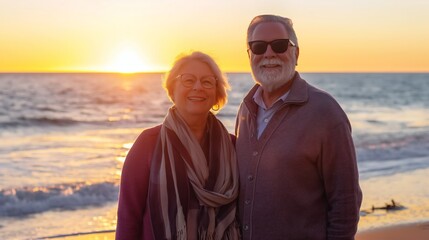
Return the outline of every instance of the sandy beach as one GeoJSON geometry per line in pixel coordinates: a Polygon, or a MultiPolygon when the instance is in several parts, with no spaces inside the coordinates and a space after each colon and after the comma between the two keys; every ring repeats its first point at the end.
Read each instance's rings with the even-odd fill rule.
{"type": "MultiPolygon", "coordinates": [[[[402,240],[406,239],[419,240],[424,240],[429,239],[429,191],[424,180],[429,176],[429,169],[424,169],[411,172],[397,174],[389,176],[382,176],[361,181],[361,185],[364,195],[364,199],[362,205],[362,211],[367,211],[367,214],[363,213],[360,220],[358,233],[355,238],[358,240],[402,240]],[[377,207],[390,203],[391,199],[393,199],[404,207],[397,210],[389,210],[381,209],[372,211],[372,206],[377,207]]],[[[114,230],[97,233],[83,234],[78,234],[71,236],[65,236],[51,239],[82,240],[114,240],[114,230]]]]}
{"type": "Polygon", "coordinates": [[[400,225],[386,227],[382,227],[377,229],[367,231],[359,232],[356,237],[356,240],[403,240],[407,239],[414,240],[425,240],[429,239],[429,222],[425,222],[421,223],[417,223],[400,225]]]}
{"type": "Polygon", "coordinates": [[[361,215],[358,233],[356,237],[357,240],[403,240],[407,239],[414,240],[418,240],[429,239],[429,191],[426,185],[429,174],[429,169],[423,169],[410,172],[396,174],[389,176],[382,176],[361,181],[361,186],[364,196],[361,209],[369,213],[361,215]],[[392,199],[403,207],[396,210],[389,210],[381,209],[372,211],[372,207],[382,207],[391,204],[392,199]]]}
{"type": "Polygon", "coordinates": [[[72,235],[68,236],[64,236],[51,238],[41,238],[44,239],[52,239],[57,240],[61,239],[70,240],[114,240],[115,238],[115,233],[112,229],[112,231],[106,231],[94,233],[85,233],[72,235]]]}
{"type": "MultiPolygon", "coordinates": [[[[384,227],[372,230],[360,232],[356,235],[356,240],[402,240],[406,239],[417,240],[425,240],[429,239],[429,222],[425,222],[423,223],[419,223],[399,225],[395,226],[384,227]]],[[[104,232],[102,233],[85,234],[59,238],[53,238],[55,239],[78,240],[111,240],[115,239],[114,232],[104,232]]]]}
{"type": "Polygon", "coordinates": [[[363,200],[361,208],[362,213],[359,224],[359,231],[362,232],[395,225],[409,224],[429,222],[429,190],[427,187],[427,181],[429,174],[429,168],[404,173],[400,173],[388,176],[380,176],[361,181],[360,183],[363,193],[363,200]],[[386,206],[386,204],[390,204],[393,199],[397,204],[403,206],[395,210],[389,210],[381,209],[372,211],[372,207],[381,208],[386,206]],[[366,214],[362,212],[367,212],[366,214]]]}

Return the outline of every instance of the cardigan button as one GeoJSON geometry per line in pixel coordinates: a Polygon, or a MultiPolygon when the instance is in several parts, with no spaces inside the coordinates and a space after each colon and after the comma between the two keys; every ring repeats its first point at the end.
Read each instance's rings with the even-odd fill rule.
{"type": "Polygon", "coordinates": [[[252,175],[248,175],[248,177],[247,177],[249,181],[253,181],[254,180],[254,176],[252,175]]]}
{"type": "Polygon", "coordinates": [[[247,224],[243,226],[243,230],[247,231],[249,228],[249,226],[247,224]]]}
{"type": "Polygon", "coordinates": [[[253,156],[257,156],[258,154],[257,150],[256,152],[255,150],[253,153],[253,156]]]}

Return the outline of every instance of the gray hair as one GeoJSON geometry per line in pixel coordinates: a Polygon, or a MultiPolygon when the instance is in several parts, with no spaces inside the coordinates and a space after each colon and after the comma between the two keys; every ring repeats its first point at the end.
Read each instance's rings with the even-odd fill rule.
{"type": "Polygon", "coordinates": [[[247,33],[247,42],[249,42],[250,38],[250,37],[253,33],[257,25],[264,22],[278,22],[282,24],[285,28],[289,35],[290,40],[291,40],[295,43],[297,47],[299,46],[297,37],[294,29],[293,28],[293,24],[291,19],[283,17],[276,15],[260,15],[253,18],[249,25],[247,33]]]}

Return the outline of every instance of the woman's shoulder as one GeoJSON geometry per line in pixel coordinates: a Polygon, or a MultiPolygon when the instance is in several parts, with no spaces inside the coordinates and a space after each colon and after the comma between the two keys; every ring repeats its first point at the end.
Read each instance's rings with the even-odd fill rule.
{"type": "Polygon", "coordinates": [[[140,134],[135,141],[136,142],[132,145],[140,146],[144,146],[153,145],[156,141],[158,138],[160,132],[161,126],[162,125],[158,125],[156,126],[144,129],[140,134]]]}
{"type": "Polygon", "coordinates": [[[161,127],[159,124],[158,126],[147,128],[143,130],[134,142],[127,155],[125,163],[131,164],[132,161],[138,164],[142,163],[141,159],[147,159],[144,162],[148,163],[151,157],[150,157],[157,143],[157,142],[161,127]]]}
{"type": "Polygon", "coordinates": [[[141,133],[140,136],[143,136],[141,135],[148,137],[158,136],[162,125],[158,125],[156,126],[144,129],[141,133]]]}

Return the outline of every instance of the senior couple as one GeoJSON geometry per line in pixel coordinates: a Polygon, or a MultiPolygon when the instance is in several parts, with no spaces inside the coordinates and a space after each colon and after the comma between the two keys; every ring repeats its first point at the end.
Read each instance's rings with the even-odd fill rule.
{"type": "Polygon", "coordinates": [[[212,112],[218,111],[227,101],[228,82],[217,65],[209,55],[197,52],[178,58],[166,76],[164,86],[173,105],[168,111],[163,123],[143,131],[134,143],[125,160],[121,179],[116,240],[165,239],[217,239],[353,239],[356,232],[362,196],[358,181],[358,173],[350,123],[346,115],[333,97],[309,84],[295,70],[299,55],[298,41],[290,19],[274,15],[259,15],[252,20],[247,31],[248,53],[255,85],[243,100],[236,119],[235,136],[230,134],[212,112]]]}

